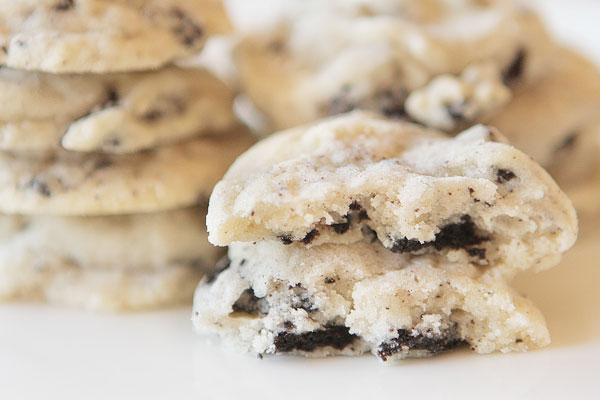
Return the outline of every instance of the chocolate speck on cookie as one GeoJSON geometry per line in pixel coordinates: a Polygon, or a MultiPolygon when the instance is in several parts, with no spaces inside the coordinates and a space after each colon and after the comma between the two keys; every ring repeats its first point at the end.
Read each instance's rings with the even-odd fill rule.
{"type": "Polygon", "coordinates": [[[526,56],[526,51],[523,49],[519,49],[510,65],[504,70],[503,75],[503,81],[508,84],[513,83],[520,78],[523,74],[525,68],[526,56]]]}
{"type": "Polygon", "coordinates": [[[58,11],[67,11],[75,7],[75,1],[73,0],[60,0],[53,6],[53,10],[58,11]]]}
{"type": "Polygon", "coordinates": [[[174,8],[171,12],[172,16],[176,19],[177,22],[173,28],[173,32],[178,36],[180,41],[186,46],[193,47],[202,39],[204,33],[201,27],[183,11],[178,8],[174,8]]]}
{"type": "Polygon", "coordinates": [[[31,189],[38,193],[44,197],[50,197],[51,195],[51,191],[49,187],[48,183],[41,178],[37,177],[35,177],[29,181],[25,186],[27,189],[31,189]]]}
{"type": "Polygon", "coordinates": [[[512,171],[505,169],[498,169],[496,173],[497,177],[496,183],[502,183],[507,182],[511,180],[517,176],[512,171]]]}

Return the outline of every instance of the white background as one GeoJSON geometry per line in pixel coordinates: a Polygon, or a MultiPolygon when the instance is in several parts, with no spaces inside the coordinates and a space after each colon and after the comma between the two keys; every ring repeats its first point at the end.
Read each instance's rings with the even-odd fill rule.
{"type": "MultiPolygon", "coordinates": [[[[504,398],[517,399],[600,399],[600,224],[598,220],[595,233],[591,232],[592,221],[586,221],[581,239],[559,267],[536,276],[523,277],[517,284],[545,313],[553,338],[553,345],[543,350],[522,354],[480,356],[464,350],[429,359],[411,360],[385,366],[372,356],[315,360],[289,357],[268,357],[262,360],[232,353],[195,336],[191,329],[189,309],[117,315],[98,315],[38,305],[0,305],[0,399],[174,399],[279,398],[286,399],[305,398],[356,399],[415,398],[430,399],[479,398],[487,400],[504,398]]],[[[536,0],[560,40],[577,47],[600,62],[600,0],[536,0]]]]}

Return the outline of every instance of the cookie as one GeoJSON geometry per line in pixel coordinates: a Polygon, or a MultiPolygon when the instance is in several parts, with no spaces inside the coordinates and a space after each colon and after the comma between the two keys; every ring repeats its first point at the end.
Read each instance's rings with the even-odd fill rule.
{"type": "Polygon", "coordinates": [[[379,243],[363,240],[350,245],[325,244],[308,248],[296,243],[288,246],[274,241],[232,244],[229,249],[230,265],[217,275],[206,278],[195,293],[193,322],[197,331],[203,334],[215,334],[237,347],[257,354],[298,354],[317,357],[340,354],[355,355],[370,351],[384,361],[408,357],[425,357],[465,344],[478,353],[524,351],[549,344],[550,338],[542,315],[531,303],[501,282],[485,281],[474,265],[449,262],[436,255],[415,256],[390,252],[379,243]]]}
{"type": "Polygon", "coordinates": [[[554,176],[561,187],[567,194],[573,202],[579,214],[584,215],[588,218],[595,214],[600,216],[600,121],[587,127],[573,132],[555,154],[548,168],[549,172],[554,176]]]}
{"type": "Polygon", "coordinates": [[[0,149],[16,152],[56,150],[61,145],[68,150],[77,151],[115,153],[129,153],[185,139],[192,136],[222,133],[235,125],[235,119],[232,109],[234,95],[231,90],[205,70],[170,67],[158,71],[100,75],[89,74],[79,75],[55,75],[37,72],[17,71],[5,67],[0,70],[0,149]]]}
{"type": "Polygon", "coordinates": [[[464,127],[495,113],[509,102],[511,97],[511,90],[503,83],[502,74],[494,63],[489,62],[473,63],[464,70],[460,76],[456,76],[445,74],[437,76],[424,87],[413,91],[407,98],[405,104],[405,110],[408,118],[429,127],[451,132],[460,127],[464,127]]]}
{"type": "Polygon", "coordinates": [[[546,72],[537,82],[515,88],[512,101],[497,114],[485,122],[500,129],[516,147],[524,151],[545,167],[549,167],[562,149],[570,143],[572,136],[593,122],[600,122],[600,70],[587,59],[569,50],[560,48],[546,72]]]}
{"type": "Polygon", "coordinates": [[[153,212],[193,205],[208,197],[214,185],[221,177],[232,161],[252,143],[252,138],[243,127],[233,133],[215,137],[201,137],[177,144],[129,155],[81,154],[63,151],[47,154],[16,155],[5,152],[0,154],[0,212],[8,214],[99,215],[153,212]]]}
{"type": "Polygon", "coordinates": [[[40,299],[48,302],[99,310],[122,310],[171,305],[191,300],[193,289],[204,272],[213,268],[222,251],[208,244],[204,218],[205,211],[202,207],[160,213],[102,217],[0,216],[0,300],[27,299],[40,299]]]}
{"type": "Polygon", "coordinates": [[[121,71],[156,69],[172,61],[196,54],[203,46],[206,39],[210,34],[227,32],[229,25],[220,0],[129,0],[25,0],[19,1],[3,0],[0,9],[0,64],[16,69],[35,70],[57,73],[101,73],[121,71]]]}
{"type": "Polygon", "coordinates": [[[506,85],[512,86],[535,79],[544,68],[554,46],[550,40],[540,19],[532,12],[505,2],[424,2],[437,5],[439,11],[429,12],[429,5],[423,4],[424,11],[407,12],[408,1],[376,2],[371,8],[362,0],[341,7],[342,2],[334,2],[327,7],[309,1],[276,18],[276,22],[256,30],[242,33],[243,38],[234,53],[243,88],[258,108],[268,116],[274,128],[285,128],[358,108],[372,110],[394,118],[406,118],[405,101],[410,92],[424,87],[435,77],[442,74],[459,74],[475,62],[485,61],[493,64],[506,85]]]}
{"type": "Polygon", "coordinates": [[[284,244],[301,243],[308,247],[324,243],[351,244],[370,234],[393,252],[411,254],[436,253],[455,261],[479,263],[492,275],[497,274],[509,278],[518,271],[531,268],[539,270],[555,265],[562,255],[576,241],[577,219],[571,203],[548,174],[525,154],[504,143],[501,134],[485,126],[476,126],[452,138],[405,122],[393,121],[365,112],[354,112],[311,125],[278,133],[260,142],[238,158],[215,188],[211,196],[207,221],[210,242],[219,246],[241,241],[276,240],[284,244]]]}

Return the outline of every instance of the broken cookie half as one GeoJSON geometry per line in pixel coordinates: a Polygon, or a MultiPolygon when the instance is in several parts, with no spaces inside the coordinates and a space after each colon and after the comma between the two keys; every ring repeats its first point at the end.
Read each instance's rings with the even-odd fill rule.
{"type": "Polygon", "coordinates": [[[193,321],[199,333],[217,335],[243,349],[260,354],[286,353],[320,356],[340,354],[353,355],[370,351],[384,361],[396,358],[429,356],[465,343],[478,353],[522,351],[546,345],[551,341],[543,317],[533,304],[512,290],[507,283],[518,271],[553,267],[577,237],[577,220],[571,203],[545,171],[524,154],[504,143],[501,134],[481,125],[452,138],[403,122],[393,122],[361,111],[274,135],[250,149],[235,162],[211,196],[207,221],[211,242],[229,246],[229,261],[216,276],[205,278],[196,291],[193,321]]]}
{"type": "Polygon", "coordinates": [[[562,253],[572,246],[577,234],[577,220],[572,204],[548,174],[525,154],[502,142],[504,137],[491,128],[476,126],[453,138],[407,123],[390,121],[370,113],[356,112],[313,125],[282,132],[259,143],[237,159],[212,194],[207,219],[210,242],[224,246],[237,241],[277,240],[284,244],[296,242],[309,246],[327,243],[351,244],[361,240],[368,231],[391,252],[415,254],[436,253],[454,261],[471,262],[486,266],[487,272],[511,278],[517,271],[532,268],[539,270],[555,265],[562,253]]]}
{"type": "Polygon", "coordinates": [[[320,356],[341,354],[356,355],[370,351],[382,359],[427,356],[465,344],[480,353],[529,349],[549,344],[550,340],[543,317],[531,302],[517,294],[503,282],[485,279],[477,265],[450,262],[437,255],[415,256],[390,252],[379,243],[364,239],[351,245],[327,244],[307,248],[300,244],[284,245],[274,241],[251,243],[234,243],[229,248],[230,265],[217,276],[206,280],[196,289],[194,323],[200,333],[218,335],[239,348],[260,354],[287,353],[320,356]]]}

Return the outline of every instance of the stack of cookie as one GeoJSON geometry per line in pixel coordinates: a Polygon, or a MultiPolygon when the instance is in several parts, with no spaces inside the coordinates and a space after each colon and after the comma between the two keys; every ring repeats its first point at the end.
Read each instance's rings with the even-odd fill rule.
{"type": "Polygon", "coordinates": [[[594,182],[577,188],[588,194],[598,189],[600,74],[587,60],[553,43],[539,17],[516,1],[442,0],[347,1],[287,0],[282,7],[264,7],[263,12],[249,13],[247,1],[227,0],[228,10],[240,37],[234,55],[244,93],[263,114],[273,130],[308,124],[271,136],[240,157],[212,193],[207,220],[210,242],[229,247],[229,262],[220,274],[206,278],[196,291],[194,322],[199,333],[216,335],[257,354],[296,353],[313,356],[372,352],[383,360],[435,354],[464,342],[480,354],[495,351],[523,351],[549,344],[550,338],[540,310],[509,287],[513,278],[522,271],[547,269],[557,264],[576,239],[578,228],[573,204],[536,160],[562,181],[594,182]],[[524,153],[510,146],[502,134],[478,123],[497,125],[524,153]],[[365,110],[327,119],[319,119],[357,109],[365,110]]]}
{"type": "Polygon", "coordinates": [[[211,243],[229,246],[229,262],[219,274],[205,279],[196,291],[193,320],[199,333],[215,334],[240,347],[259,354],[287,353],[317,356],[338,354],[355,355],[370,351],[383,360],[428,356],[466,342],[477,353],[523,351],[548,344],[551,340],[542,315],[534,305],[509,287],[510,279],[523,270],[544,270],[558,264],[562,254],[572,246],[577,236],[577,219],[570,201],[541,166],[510,145],[494,130],[478,124],[453,138],[406,122],[392,121],[373,113],[357,112],[271,135],[238,158],[212,193],[207,221],[211,243]]]}
{"type": "Polygon", "coordinates": [[[227,30],[228,24],[219,1],[163,0],[36,0],[1,3],[0,17],[0,167],[0,299],[31,298],[95,309],[133,309],[174,304],[191,298],[193,289],[206,268],[211,268],[221,252],[207,243],[204,219],[208,195],[229,164],[252,143],[247,131],[238,126],[231,110],[233,95],[227,87],[205,70],[178,68],[172,62],[199,52],[209,34],[227,30]]]}
{"type": "Polygon", "coordinates": [[[472,0],[444,1],[440,0],[336,1],[327,2],[286,0],[283,7],[269,7],[251,13],[246,2],[239,0],[227,0],[228,10],[241,38],[234,55],[245,94],[267,118],[272,129],[282,129],[355,109],[373,110],[391,118],[403,119],[454,134],[480,121],[498,127],[513,143],[550,171],[568,191],[581,211],[600,212],[600,142],[597,131],[600,120],[600,72],[588,60],[554,43],[537,15],[518,1],[497,0],[485,1],[472,0]]]}

